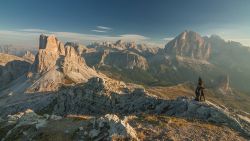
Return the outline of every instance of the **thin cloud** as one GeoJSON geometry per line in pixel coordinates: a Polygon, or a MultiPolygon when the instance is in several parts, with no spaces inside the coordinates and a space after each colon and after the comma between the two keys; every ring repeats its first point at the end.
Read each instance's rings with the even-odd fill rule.
{"type": "Polygon", "coordinates": [[[102,33],[108,32],[105,30],[92,30],[90,31],[102,33]]]}
{"type": "Polygon", "coordinates": [[[96,29],[91,30],[92,32],[105,33],[111,30],[112,30],[112,28],[104,26],[97,26],[96,29]]]}
{"type": "Polygon", "coordinates": [[[107,30],[112,30],[112,28],[104,26],[97,26],[98,29],[107,30]]]}
{"type": "Polygon", "coordinates": [[[134,41],[139,40],[147,40],[150,38],[141,35],[133,34],[124,34],[119,36],[121,37],[119,38],[126,40],[136,40],[134,41]]]}
{"type": "Polygon", "coordinates": [[[40,33],[45,32],[49,32],[47,30],[39,29],[21,29],[18,31],[29,32],[42,32],[40,33]]]}
{"type": "Polygon", "coordinates": [[[119,40],[130,41],[145,41],[149,39],[151,38],[149,38],[141,35],[133,34],[125,34],[117,36],[100,35],[90,34],[85,34],[69,32],[53,32],[56,36],[69,39],[74,39],[80,41],[115,41],[119,40]]]}
{"type": "Polygon", "coordinates": [[[174,37],[165,37],[167,38],[163,38],[162,40],[167,41],[169,41],[174,39],[174,37]]]}

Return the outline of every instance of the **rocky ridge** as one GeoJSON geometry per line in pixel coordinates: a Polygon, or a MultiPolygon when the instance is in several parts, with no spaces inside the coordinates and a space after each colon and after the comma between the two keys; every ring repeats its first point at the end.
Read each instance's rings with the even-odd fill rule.
{"type": "Polygon", "coordinates": [[[59,94],[57,103],[54,108],[54,114],[64,115],[71,114],[91,114],[95,115],[112,113],[122,115],[130,115],[143,113],[150,114],[162,114],[166,115],[173,116],[198,119],[219,124],[225,124],[237,130],[245,133],[249,132],[249,123],[246,121],[242,121],[237,115],[233,115],[225,109],[223,109],[210,102],[200,103],[184,97],[177,98],[176,100],[166,100],[160,99],[151,95],[141,88],[137,88],[130,91],[126,90],[122,90],[122,93],[108,92],[103,81],[91,81],[83,86],[74,87],[73,89],[63,89],[59,94]],[[81,107],[85,107],[84,109],[81,107]]]}
{"type": "Polygon", "coordinates": [[[137,44],[134,42],[125,42],[121,40],[119,40],[114,43],[110,42],[95,43],[88,46],[89,49],[95,49],[93,52],[93,50],[89,52],[88,51],[83,55],[86,60],[88,65],[97,67],[104,66],[109,66],[120,69],[129,69],[131,70],[136,69],[147,70],[149,67],[147,58],[152,56],[156,54],[159,48],[155,47],[150,47],[145,44],[137,44]],[[118,57],[121,59],[114,59],[118,57]]]}
{"type": "MultiPolygon", "coordinates": [[[[12,125],[12,129],[3,137],[7,139],[21,131],[20,137],[25,138],[33,139],[38,137],[39,133],[44,132],[49,129],[45,128],[54,122],[51,122],[58,120],[58,124],[66,124],[68,122],[67,116],[82,119],[87,124],[76,124],[78,129],[63,129],[64,134],[72,134],[71,136],[75,139],[104,139],[108,140],[117,139],[128,139],[139,140],[142,138],[138,129],[141,126],[135,126],[138,124],[138,120],[142,120],[142,115],[150,115],[161,116],[157,121],[152,121],[152,117],[150,122],[163,122],[167,117],[177,117],[187,119],[198,120],[212,124],[223,125],[232,128],[237,131],[245,134],[245,137],[249,136],[249,122],[238,116],[233,114],[222,108],[208,101],[204,103],[200,103],[191,99],[184,97],[180,97],[175,100],[168,100],[160,99],[151,95],[142,89],[137,88],[126,93],[121,93],[119,94],[106,89],[112,87],[107,85],[99,78],[91,78],[88,83],[82,86],[80,85],[76,87],[65,87],[59,93],[52,112],[50,115],[46,114],[40,116],[30,110],[12,115],[8,115],[7,118],[3,118],[0,127],[0,131],[12,125]],[[91,115],[91,118],[84,117],[84,115],[91,115]]],[[[71,127],[73,123],[70,120],[71,127]]],[[[144,124],[148,123],[144,120],[144,124]]],[[[145,127],[150,125],[144,125],[145,127]]],[[[150,130],[151,128],[146,127],[150,130]]]]}
{"type": "MultiPolygon", "coordinates": [[[[0,109],[1,113],[1,117],[5,117],[9,114],[24,111],[27,109],[33,109],[37,112],[47,111],[46,113],[60,116],[75,115],[87,115],[100,116],[108,114],[112,114],[125,116],[146,114],[161,115],[172,116],[190,119],[196,119],[212,123],[221,124],[225,125],[235,130],[245,134],[249,134],[250,128],[249,121],[248,121],[241,117],[208,101],[204,103],[198,102],[186,97],[180,97],[175,100],[167,100],[159,98],[147,92],[144,88],[134,85],[125,84],[125,83],[107,78],[94,77],[89,79],[87,83],[83,83],[72,86],[64,86],[60,87],[59,91],[48,95],[37,95],[39,99],[34,99],[29,102],[19,103],[6,105],[2,105],[0,109]]],[[[23,99],[22,101],[28,101],[23,99]]]]}

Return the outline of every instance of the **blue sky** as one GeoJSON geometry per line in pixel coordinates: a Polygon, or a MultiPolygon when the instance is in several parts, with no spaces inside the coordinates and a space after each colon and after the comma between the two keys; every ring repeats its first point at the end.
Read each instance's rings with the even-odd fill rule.
{"type": "Polygon", "coordinates": [[[76,41],[85,43],[98,40],[114,40],[121,39],[162,44],[166,43],[170,39],[174,37],[184,30],[192,30],[204,35],[218,34],[227,40],[234,40],[250,46],[250,0],[40,0],[2,0],[0,3],[0,44],[13,44],[23,46],[33,46],[37,45],[37,38],[40,33],[56,34],[60,39],[65,40],[76,41]]]}

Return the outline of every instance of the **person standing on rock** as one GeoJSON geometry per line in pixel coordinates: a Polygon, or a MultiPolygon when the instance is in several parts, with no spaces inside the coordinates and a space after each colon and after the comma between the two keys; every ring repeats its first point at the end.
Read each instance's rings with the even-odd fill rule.
{"type": "Polygon", "coordinates": [[[198,84],[195,91],[196,96],[195,100],[200,101],[202,101],[202,96],[204,101],[205,101],[205,97],[203,89],[204,90],[205,89],[203,83],[202,79],[200,78],[202,77],[199,77],[198,82],[198,84]]]}

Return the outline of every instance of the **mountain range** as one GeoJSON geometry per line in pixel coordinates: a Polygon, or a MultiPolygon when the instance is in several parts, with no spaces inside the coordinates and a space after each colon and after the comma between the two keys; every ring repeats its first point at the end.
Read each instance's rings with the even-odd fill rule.
{"type": "Polygon", "coordinates": [[[250,104],[249,95],[250,89],[247,84],[250,83],[250,49],[236,42],[224,40],[216,34],[206,38],[193,31],[185,31],[167,43],[164,48],[152,47],[145,44],[138,44],[134,42],[124,42],[124,41],[93,43],[87,46],[71,42],[63,43],[53,35],[39,35],[39,48],[35,55],[28,51],[21,56],[17,56],[4,53],[0,53],[0,139],[5,140],[113,140],[155,140],[159,139],[180,140],[196,139],[201,140],[225,140],[229,135],[231,140],[246,140],[250,138],[250,104]],[[206,86],[205,94],[207,98],[206,102],[193,101],[194,91],[199,76],[202,78],[206,86]],[[49,127],[56,123],[61,127],[49,127]],[[187,131],[193,132],[188,135],[187,131]],[[217,129],[217,133],[212,132],[217,129]],[[168,127],[167,129],[161,127],[168,127]]]}

